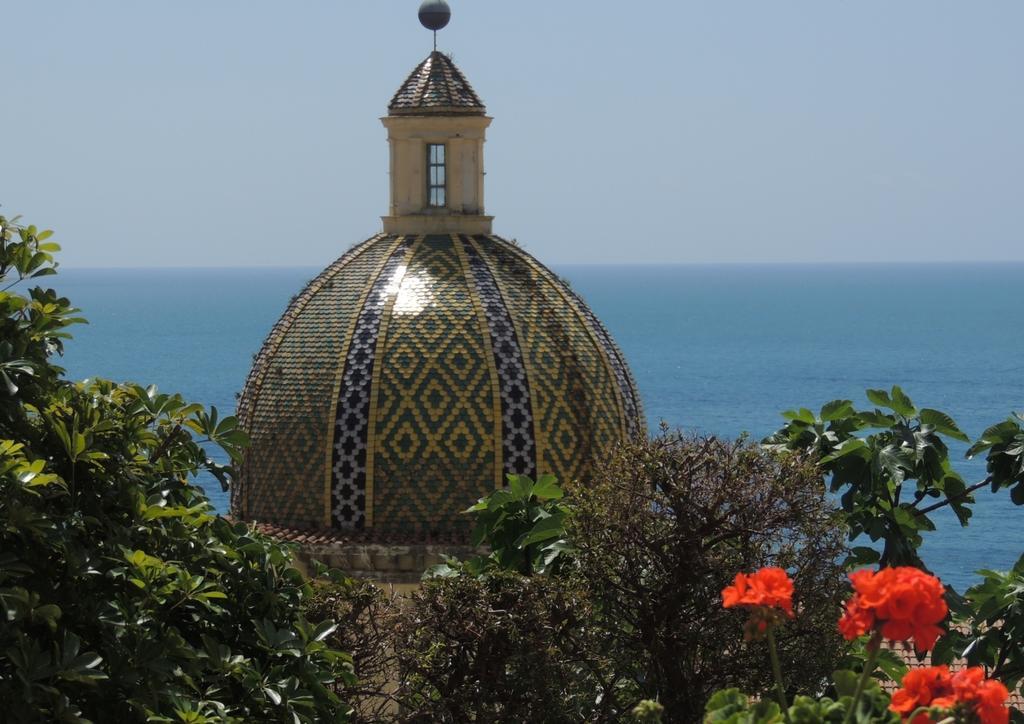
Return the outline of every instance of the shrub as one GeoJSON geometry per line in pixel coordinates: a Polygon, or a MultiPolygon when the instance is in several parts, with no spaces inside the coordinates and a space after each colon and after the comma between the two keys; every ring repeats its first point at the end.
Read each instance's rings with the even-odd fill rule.
{"type": "Polygon", "coordinates": [[[476,517],[478,542],[487,542],[491,553],[460,562],[453,559],[428,571],[421,589],[408,597],[395,597],[368,583],[337,576],[331,583],[317,582],[314,595],[303,604],[309,621],[334,620],[342,623],[327,641],[351,653],[359,682],[339,689],[342,696],[353,703],[358,722],[400,721],[411,722],[514,721],[572,722],[618,720],[623,714],[619,701],[635,701],[634,696],[609,694],[629,681],[610,672],[604,644],[595,638],[594,613],[585,591],[574,588],[562,574],[570,560],[561,522],[572,510],[560,501],[564,493],[552,477],[536,482],[514,475],[508,489],[495,492],[468,510],[476,517]]]}
{"type": "Polygon", "coordinates": [[[589,485],[572,488],[576,509],[568,524],[568,538],[576,549],[577,563],[571,575],[588,594],[598,615],[593,622],[615,658],[614,670],[629,676],[640,697],[658,700],[665,708],[665,721],[700,721],[705,703],[716,689],[732,686],[765,695],[772,685],[771,667],[762,649],[733,644],[741,638],[745,616],[720,607],[720,594],[735,572],[771,565],[791,570],[797,586],[797,617],[779,632],[778,645],[792,686],[807,692],[826,682],[844,648],[835,627],[835,613],[843,598],[842,567],[844,529],[838,516],[825,498],[814,460],[793,455],[782,458],[745,443],[665,434],[652,441],[629,445],[598,471],[589,485]]]}
{"type": "Polygon", "coordinates": [[[348,578],[336,571],[332,571],[312,581],[313,593],[302,602],[303,617],[315,624],[332,623],[337,625],[324,641],[334,648],[348,652],[352,659],[355,678],[344,678],[335,683],[335,691],[342,700],[353,705],[353,720],[364,723],[394,721],[400,709],[396,689],[400,667],[395,648],[395,627],[400,623],[401,603],[396,595],[364,579],[348,578]]]}
{"type": "Polygon", "coordinates": [[[545,475],[534,481],[524,475],[507,475],[508,486],[483,498],[463,512],[474,515],[475,523],[471,544],[475,546],[487,545],[487,552],[455,565],[441,564],[427,572],[427,578],[463,574],[482,576],[493,570],[506,570],[529,576],[537,574],[560,574],[571,561],[572,547],[565,539],[565,521],[572,513],[572,506],[562,501],[564,492],[554,475],[545,475]]]}
{"type": "Polygon", "coordinates": [[[387,634],[396,657],[394,700],[402,705],[407,721],[620,721],[635,717],[653,719],[655,707],[664,721],[698,721],[712,692],[726,685],[764,694],[772,685],[772,666],[762,650],[734,644],[744,627],[744,615],[721,609],[719,595],[733,571],[774,564],[792,571],[801,592],[795,599],[797,617],[778,633],[782,658],[801,690],[825,685],[844,648],[834,622],[843,597],[842,570],[844,527],[825,497],[814,462],[791,455],[784,459],[750,445],[666,434],[656,440],[627,446],[586,485],[574,485],[566,498],[550,477],[537,483],[518,477],[468,510],[491,554],[435,568],[420,591],[394,611],[393,634],[387,634]]]}
{"type": "Polygon", "coordinates": [[[622,714],[609,690],[618,683],[600,656],[601,645],[590,623],[595,616],[586,594],[563,581],[545,577],[526,577],[511,572],[495,571],[483,577],[464,575],[430,579],[409,601],[397,626],[395,644],[397,656],[402,663],[397,697],[408,714],[404,720],[411,722],[525,721],[548,722],[608,721],[622,714]]]}
{"type": "Polygon", "coordinates": [[[18,227],[0,216],[0,465],[0,699],[4,706],[0,718],[13,721],[340,721],[346,709],[328,684],[351,678],[349,658],[324,643],[334,624],[311,625],[299,614],[299,604],[311,592],[286,548],[216,516],[194,477],[205,470],[227,484],[234,470],[208,459],[203,444],[221,445],[234,461],[246,439],[233,420],[153,389],[95,379],[72,385],[53,361],[76,318],[69,301],[52,290],[34,287],[20,295],[16,287],[56,272],[47,232],[18,227]]]}

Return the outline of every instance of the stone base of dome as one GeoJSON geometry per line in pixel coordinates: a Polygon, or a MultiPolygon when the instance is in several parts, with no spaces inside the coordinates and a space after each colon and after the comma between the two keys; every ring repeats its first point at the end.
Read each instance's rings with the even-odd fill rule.
{"type": "Polygon", "coordinates": [[[460,545],[428,544],[393,545],[384,544],[336,543],[324,544],[301,544],[296,556],[297,563],[309,573],[314,560],[342,571],[354,578],[368,579],[378,583],[405,586],[419,583],[425,570],[444,561],[448,557],[465,559],[482,552],[472,546],[460,545]]]}
{"type": "MultiPolygon", "coordinates": [[[[249,523],[260,533],[281,542],[295,545],[295,565],[308,574],[313,571],[313,560],[342,571],[351,577],[365,579],[402,588],[418,585],[424,572],[430,567],[444,562],[446,558],[452,557],[464,560],[477,555],[486,555],[488,550],[468,544],[469,531],[452,530],[416,533],[370,529],[346,531],[336,529],[316,530],[291,528],[267,523],[249,523]]],[[[229,516],[230,522],[241,522],[229,516]]]]}
{"type": "Polygon", "coordinates": [[[488,235],[492,233],[493,216],[466,214],[414,214],[395,216],[382,216],[384,234],[407,235],[451,234],[488,235]]]}

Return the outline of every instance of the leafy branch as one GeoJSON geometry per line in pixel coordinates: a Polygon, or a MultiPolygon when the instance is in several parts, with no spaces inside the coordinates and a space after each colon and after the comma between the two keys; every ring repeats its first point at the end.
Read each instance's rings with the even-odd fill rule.
{"type": "Polygon", "coordinates": [[[806,408],[783,412],[787,424],[762,442],[766,447],[779,451],[814,453],[833,493],[837,493],[849,525],[851,541],[865,534],[873,541],[883,541],[882,554],[867,546],[853,548],[850,565],[879,562],[889,565],[923,565],[917,553],[922,541],[921,533],[935,529],[929,514],[948,506],[965,527],[971,516],[975,492],[989,485],[993,492],[1009,487],[1011,500],[1018,505],[1024,504],[1024,418],[1018,414],[986,430],[965,454],[970,458],[987,450],[988,477],[969,486],[951,463],[946,438],[968,444],[972,442],[949,415],[936,409],[916,407],[900,387],[894,385],[890,391],[870,389],[865,394],[875,409],[858,410],[850,400],[835,400],[822,406],[817,415],[806,408]]]}

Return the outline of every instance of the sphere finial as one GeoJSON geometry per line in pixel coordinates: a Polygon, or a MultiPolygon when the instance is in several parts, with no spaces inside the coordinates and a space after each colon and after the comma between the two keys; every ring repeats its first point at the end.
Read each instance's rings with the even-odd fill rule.
{"type": "Polygon", "coordinates": [[[449,23],[451,15],[451,11],[448,3],[444,0],[424,0],[420,6],[418,13],[419,20],[424,27],[435,32],[443,28],[449,23]]]}

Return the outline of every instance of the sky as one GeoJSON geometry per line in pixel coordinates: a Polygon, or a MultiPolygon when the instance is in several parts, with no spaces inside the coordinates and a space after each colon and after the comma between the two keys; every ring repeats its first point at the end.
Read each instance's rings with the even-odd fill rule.
{"type": "MultiPolygon", "coordinates": [[[[439,35],[439,49],[451,53],[493,115],[486,148],[486,212],[495,216],[494,232],[517,240],[546,263],[873,262],[1024,261],[1024,2],[943,0],[730,0],[625,2],[450,0],[454,18],[439,35]]],[[[395,89],[432,48],[431,36],[417,21],[418,0],[3,0],[4,51],[0,57],[0,213],[55,230],[65,267],[324,266],[353,244],[377,232],[388,202],[386,133],[379,121],[395,89]]]]}

